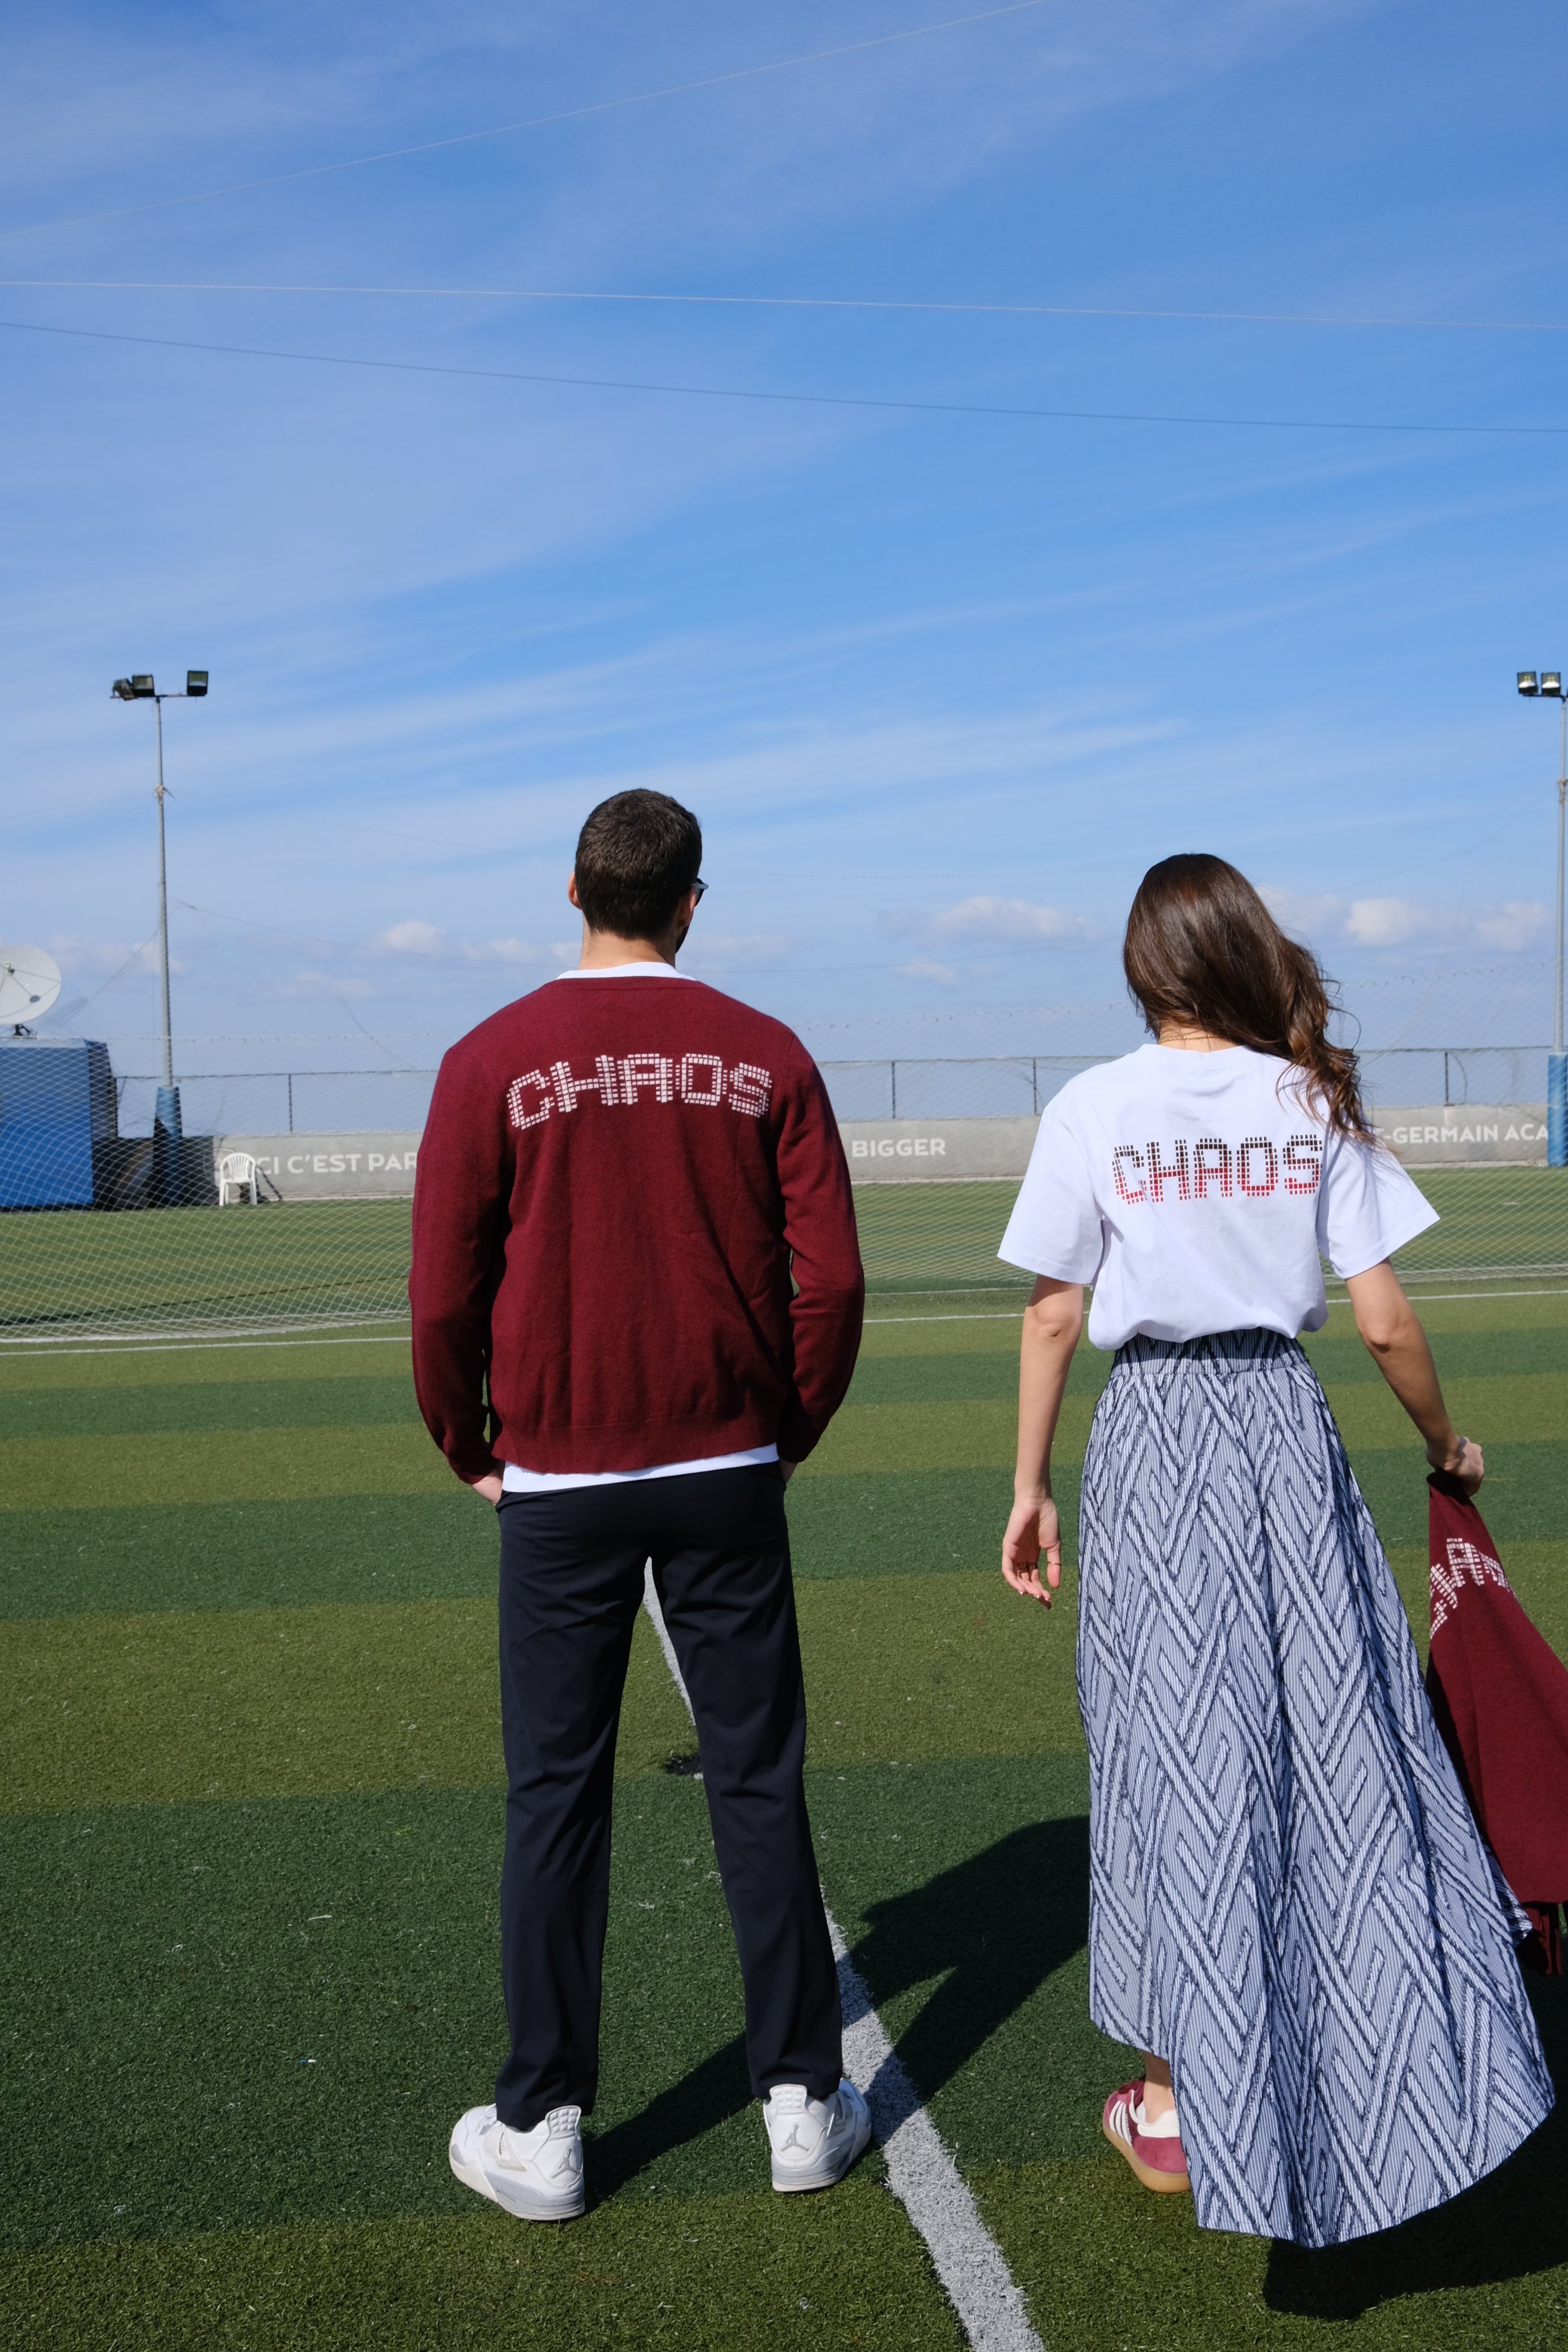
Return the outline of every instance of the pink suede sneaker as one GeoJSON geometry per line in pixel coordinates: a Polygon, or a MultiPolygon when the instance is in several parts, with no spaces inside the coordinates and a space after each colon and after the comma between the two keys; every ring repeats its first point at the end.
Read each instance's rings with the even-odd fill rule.
{"type": "Polygon", "coordinates": [[[1114,2091],[1106,2101],[1102,2113],[1102,2131],[1146,2189],[1162,2193],[1190,2191],[1190,2180],[1181,2138],[1152,2137],[1140,2130],[1133,2117],[1134,2106],[1142,2108],[1144,2083],[1139,2079],[1114,2091]]]}

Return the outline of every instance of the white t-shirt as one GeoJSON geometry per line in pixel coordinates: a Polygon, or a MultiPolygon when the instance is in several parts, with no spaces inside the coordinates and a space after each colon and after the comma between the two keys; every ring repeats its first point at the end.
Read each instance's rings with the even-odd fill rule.
{"type": "Polygon", "coordinates": [[[1293,1336],[1327,1319],[1321,1258],[1342,1278],[1366,1270],[1438,1221],[1436,1213],[1392,1153],[1330,1131],[1308,1105],[1303,1075],[1284,1061],[1238,1046],[1210,1053],[1151,1045],[1077,1076],[1047,1105],[999,1255],[1004,1261],[1050,1278],[1094,1286],[1088,1333],[1096,1346],[1113,1350],[1134,1334],[1176,1342],[1230,1329],[1261,1328],[1293,1336]]]}
{"type": "MultiPolygon", "coordinates": [[[[508,1463],[501,1469],[504,1492],[549,1493],[704,1473],[778,1462],[776,1443],[714,1457],[662,1465],[634,1472],[587,1474],[538,1472],[508,1463]]],[[[616,966],[573,970],[557,976],[564,980],[649,977],[689,979],[672,966],[649,961],[640,961],[616,966]]]]}

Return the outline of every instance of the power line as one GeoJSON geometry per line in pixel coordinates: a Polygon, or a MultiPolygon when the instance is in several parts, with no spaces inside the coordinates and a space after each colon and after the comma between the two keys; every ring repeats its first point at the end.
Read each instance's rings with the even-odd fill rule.
{"type": "Polygon", "coordinates": [[[1409,436],[1503,437],[1568,437],[1568,425],[1323,419],[1154,412],[1131,412],[735,388],[650,380],[619,379],[406,362],[62,327],[0,319],[0,330],[146,347],[480,381],[631,392],[713,400],[869,412],[1059,421],[1083,421],[1189,427],[1409,436]]]}
{"type": "Polygon", "coordinates": [[[920,37],[1030,11],[1048,4],[1047,0],[1008,0],[1005,5],[847,44],[552,113],[389,150],[149,202],[0,230],[0,235],[26,235],[154,212],[420,155],[580,120],[679,95],[689,94],[818,62],[828,61],[920,37]]]}
{"type": "Polygon", "coordinates": [[[1382,315],[961,301],[895,298],[828,297],[684,292],[612,292],[519,288],[344,285],[300,282],[165,281],[0,278],[0,289],[37,290],[117,290],[517,301],[541,303],[725,308],[1200,323],[1232,323],[1405,331],[1552,335],[1568,333],[1568,321],[1394,317],[1382,315]]]}

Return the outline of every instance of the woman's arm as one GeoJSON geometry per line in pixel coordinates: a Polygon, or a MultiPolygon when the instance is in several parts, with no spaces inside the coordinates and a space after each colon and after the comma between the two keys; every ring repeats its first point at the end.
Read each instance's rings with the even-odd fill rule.
{"type": "Polygon", "coordinates": [[[1018,1592],[1050,1606],[1050,1592],[1060,1583],[1061,1545],[1058,1517],[1050,1486],[1050,1452],[1072,1355],[1083,1326],[1083,1286],[1039,1276],[1024,1317],[1020,1360],[1018,1442],[1014,1504],[1003,1543],[1002,1568],[1005,1580],[1018,1592]],[[1040,1554],[1046,1553],[1046,1586],[1041,1580],[1040,1554]]]}
{"type": "Polygon", "coordinates": [[[1358,1331],[1385,1381],[1426,1441],[1427,1458],[1434,1467],[1455,1475],[1472,1494],[1481,1483],[1485,1465],[1479,1446],[1459,1436],[1447,1410],[1426,1333],[1389,1263],[1385,1260],[1345,1282],[1358,1331]]]}

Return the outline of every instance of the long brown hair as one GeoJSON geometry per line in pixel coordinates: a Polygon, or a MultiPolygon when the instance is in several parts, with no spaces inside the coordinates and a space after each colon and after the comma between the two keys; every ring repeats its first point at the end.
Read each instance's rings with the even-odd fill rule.
{"type": "Polygon", "coordinates": [[[1312,951],[1286,936],[1247,879],[1226,860],[1206,854],[1183,854],[1163,859],[1146,872],[1130,911],[1122,961],[1130,991],[1156,1036],[1163,1020],[1176,1019],[1258,1052],[1279,1057],[1307,1073],[1311,1107],[1331,1129],[1369,1141],[1374,1139],[1362,1102],[1356,1055],[1329,1040],[1330,986],[1312,951]]]}

